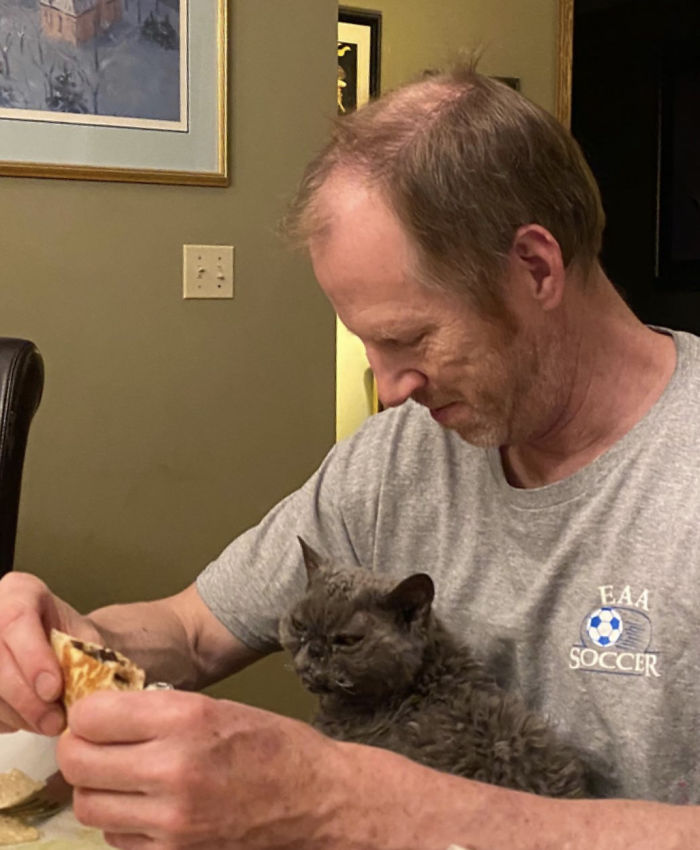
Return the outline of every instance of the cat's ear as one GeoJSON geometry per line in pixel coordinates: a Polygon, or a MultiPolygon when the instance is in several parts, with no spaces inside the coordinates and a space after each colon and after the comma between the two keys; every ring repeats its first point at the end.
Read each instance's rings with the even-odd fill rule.
{"type": "Polygon", "coordinates": [[[404,621],[409,624],[417,620],[426,621],[434,595],[434,585],[430,576],[424,573],[418,573],[410,576],[400,582],[384,599],[384,606],[401,614],[404,621]]]}
{"type": "Polygon", "coordinates": [[[301,537],[297,536],[299,542],[302,550],[305,565],[309,582],[315,576],[322,566],[323,562],[323,558],[301,537]]]}

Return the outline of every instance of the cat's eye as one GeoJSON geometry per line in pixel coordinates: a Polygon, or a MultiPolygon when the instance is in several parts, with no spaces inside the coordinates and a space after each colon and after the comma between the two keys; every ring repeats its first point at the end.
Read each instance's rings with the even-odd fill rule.
{"type": "Polygon", "coordinates": [[[293,630],[301,637],[306,633],[306,626],[302,621],[295,617],[290,617],[290,624],[293,630]]]}
{"type": "Polygon", "coordinates": [[[334,646],[349,647],[353,647],[360,643],[362,639],[362,635],[342,633],[334,635],[333,642],[334,646]]]}

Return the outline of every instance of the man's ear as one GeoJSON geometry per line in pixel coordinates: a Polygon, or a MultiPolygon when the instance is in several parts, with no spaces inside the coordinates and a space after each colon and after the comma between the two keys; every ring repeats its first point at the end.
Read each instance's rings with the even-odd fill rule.
{"type": "Polygon", "coordinates": [[[516,232],[511,249],[511,261],[516,269],[523,274],[531,295],[539,304],[542,310],[552,310],[559,306],[563,297],[566,278],[564,264],[559,244],[548,230],[537,224],[522,225],[516,232]]]}

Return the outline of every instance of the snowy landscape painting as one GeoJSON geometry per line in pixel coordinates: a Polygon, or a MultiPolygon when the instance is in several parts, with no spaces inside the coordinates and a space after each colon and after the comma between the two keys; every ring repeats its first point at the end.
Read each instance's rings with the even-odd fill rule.
{"type": "Polygon", "coordinates": [[[219,186],[229,185],[228,129],[228,0],[123,0],[0,0],[0,175],[7,176],[219,186]]]}
{"type": "Polygon", "coordinates": [[[0,0],[0,119],[142,128],[187,132],[188,81],[187,0],[0,0]]]}

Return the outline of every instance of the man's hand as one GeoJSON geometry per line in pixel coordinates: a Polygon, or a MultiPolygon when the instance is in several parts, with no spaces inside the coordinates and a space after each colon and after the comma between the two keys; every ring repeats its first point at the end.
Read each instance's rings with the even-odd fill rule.
{"type": "Polygon", "coordinates": [[[325,823],[339,808],[340,793],[332,788],[329,779],[342,780],[344,773],[338,757],[339,745],[299,722],[243,705],[185,692],[100,692],[82,700],[70,709],[69,732],[62,736],[58,748],[58,763],[66,779],[75,786],[74,805],[77,818],[85,824],[104,830],[108,843],[123,850],[178,850],[186,848],[241,850],[328,846],[321,835],[325,823]]]}
{"type": "Polygon", "coordinates": [[[64,711],[58,702],[63,685],[60,667],[47,637],[51,626],[92,641],[99,638],[90,621],[51,593],[45,584],[32,575],[10,572],[0,580],[0,733],[23,729],[48,735],[57,735],[65,726],[64,711]]]}
{"type": "Polygon", "coordinates": [[[677,807],[630,800],[562,800],[530,795],[433,771],[386,750],[326,739],[306,724],[246,706],[185,692],[99,692],[80,701],[69,712],[69,731],[58,742],[58,762],[67,780],[76,787],[73,806],[80,821],[103,830],[109,843],[122,850],[383,850],[442,850],[448,847],[523,850],[582,850],[606,846],[607,850],[673,850],[700,847],[700,809],[691,806],[677,807]]]}

